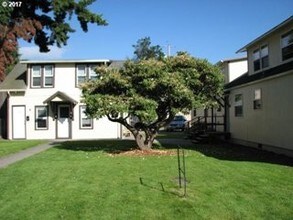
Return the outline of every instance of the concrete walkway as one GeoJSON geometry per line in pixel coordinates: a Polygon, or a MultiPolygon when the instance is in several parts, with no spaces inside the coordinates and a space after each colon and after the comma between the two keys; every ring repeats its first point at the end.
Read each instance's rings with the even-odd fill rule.
{"type": "Polygon", "coordinates": [[[23,150],[17,153],[6,156],[0,158],[0,169],[3,168],[7,167],[9,165],[26,158],[44,151],[57,145],[62,142],[51,141],[50,142],[43,144],[30,148],[23,150]]]}

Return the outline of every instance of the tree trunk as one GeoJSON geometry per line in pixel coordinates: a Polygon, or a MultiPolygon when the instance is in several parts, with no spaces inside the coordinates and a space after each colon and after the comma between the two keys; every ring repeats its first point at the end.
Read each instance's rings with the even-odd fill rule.
{"type": "MultiPolygon", "coordinates": [[[[125,126],[133,135],[140,150],[151,150],[152,148],[153,143],[158,131],[159,127],[157,128],[153,128],[157,126],[152,126],[152,128],[145,126],[141,126],[141,124],[140,123],[137,127],[129,125],[126,119],[130,116],[129,115],[125,118],[119,117],[121,118],[114,118],[110,116],[112,115],[107,115],[108,119],[113,122],[117,122],[125,126]]],[[[138,124],[137,122],[136,126],[138,124]]]]}
{"type": "Polygon", "coordinates": [[[153,143],[156,136],[156,134],[144,135],[140,133],[139,133],[135,135],[135,139],[137,144],[141,151],[142,150],[151,150],[152,148],[153,143]]]}

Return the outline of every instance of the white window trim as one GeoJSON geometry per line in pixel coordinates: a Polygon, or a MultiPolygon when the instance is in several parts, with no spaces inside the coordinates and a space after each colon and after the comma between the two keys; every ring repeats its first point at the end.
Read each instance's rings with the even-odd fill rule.
{"type": "Polygon", "coordinates": [[[44,65],[43,68],[43,87],[47,88],[51,88],[54,87],[54,66],[52,65],[44,65]],[[46,77],[52,77],[52,85],[47,86],[45,85],[46,79],[46,77]],[[46,73],[45,68],[47,67],[50,66],[51,68],[51,75],[46,75],[46,73]]]}
{"type": "Polygon", "coordinates": [[[91,68],[94,67],[94,68],[98,66],[98,64],[77,64],[76,67],[76,71],[75,69],[76,74],[75,79],[76,83],[76,87],[79,87],[81,83],[79,82],[78,77],[82,75],[79,75],[78,67],[81,66],[85,66],[85,74],[83,75],[85,78],[85,82],[89,80],[91,80],[91,79],[94,74],[90,74],[93,72],[91,72],[91,68]]]}
{"type": "Polygon", "coordinates": [[[30,81],[31,88],[54,88],[55,80],[55,66],[52,64],[49,64],[45,65],[32,65],[30,68],[31,75],[30,79],[31,83],[30,81]],[[45,71],[45,67],[47,66],[51,66],[52,70],[52,85],[48,86],[45,86],[45,76],[46,78],[45,71]],[[40,85],[38,86],[33,85],[33,79],[37,77],[33,75],[35,74],[34,73],[33,69],[35,66],[39,66],[40,68],[40,85]]]}
{"type": "Polygon", "coordinates": [[[35,106],[35,130],[48,130],[48,114],[49,116],[48,111],[48,106],[35,106]],[[46,127],[38,127],[38,123],[37,122],[38,119],[42,117],[38,117],[38,109],[40,109],[41,108],[45,108],[46,110],[46,116],[41,118],[44,119],[45,117],[46,121],[46,127]]]}
{"type": "Polygon", "coordinates": [[[97,78],[98,76],[96,72],[95,73],[95,68],[98,66],[95,65],[89,65],[88,68],[88,79],[91,80],[94,75],[94,78],[97,78]]]}
{"type": "Polygon", "coordinates": [[[87,69],[86,65],[77,65],[76,70],[77,71],[76,76],[77,83],[79,86],[80,82],[79,81],[79,77],[84,77],[86,82],[87,74],[87,69]],[[83,67],[85,68],[83,68],[84,70],[81,75],[80,73],[80,69],[78,68],[83,67]]]}
{"type": "Polygon", "coordinates": [[[87,127],[89,126],[83,126],[82,120],[84,119],[83,114],[85,114],[83,111],[85,110],[86,106],[84,105],[80,105],[79,108],[79,119],[80,129],[84,130],[89,129],[93,129],[93,119],[89,117],[87,117],[88,120],[89,118],[91,122],[91,126],[87,127]],[[84,110],[83,109],[84,107],[84,110]]]}
{"type": "Polygon", "coordinates": [[[31,68],[31,87],[34,88],[41,88],[42,84],[42,66],[40,65],[33,65],[31,68]],[[34,67],[39,67],[39,75],[37,76],[34,75],[34,67]],[[40,78],[40,85],[34,85],[34,78],[40,78]]]}

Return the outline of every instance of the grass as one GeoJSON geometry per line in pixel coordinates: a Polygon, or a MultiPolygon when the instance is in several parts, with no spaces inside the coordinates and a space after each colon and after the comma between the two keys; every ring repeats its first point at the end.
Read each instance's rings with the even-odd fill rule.
{"type": "MultiPolygon", "coordinates": [[[[59,146],[12,165],[5,169],[0,170],[0,219],[288,219],[292,219],[293,213],[293,178],[292,159],[247,149],[217,145],[199,145],[192,149],[186,149],[187,185],[187,197],[182,197],[183,191],[177,187],[177,156],[126,156],[121,153],[135,146],[133,141],[116,141],[84,141],[66,142],[59,146]],[[139,183],[142,177],[143,184],[139,183]]],[[[172,149],[172,145],[165,146],[172,149]]],[[[163,146],[157,145],[161,149],[163,146]]]]}
{"type": "Polygon", "coordinates": [[[178,131],[169,132],[165,131],[160,131],[157,136],[156,139],[180,139],[185,137],[187,135],[184,132],[178,131]]]}
{"type": "Polygon", "coordinates": [[[45,142],[42,140],[22,140],[16,141],[4,140],[0,140],[0,157],[7,156],[7,155],[15,153],[28,148],[36,146],[45,142]]]}

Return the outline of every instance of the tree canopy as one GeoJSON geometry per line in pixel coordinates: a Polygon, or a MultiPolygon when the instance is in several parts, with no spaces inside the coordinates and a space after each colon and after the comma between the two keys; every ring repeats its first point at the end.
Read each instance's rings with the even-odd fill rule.
{"type": "Polygon", "coordinates": [[[205,60],[192,57],[186,53],[179,53],[177,56],[165,58],[158,60],[154,59],[134,61],[126,61],[122,69],[110,69],[106,67],[100,67],[96,69],[99,74],[99,79],[85,83],[82,88],[84,101],[87,106],[87,113],[91,116],[97,118],[107,116],[110,121],[121,123],[133,134],[140,149],[150,149],[159,129],[170,123],[178,112],[185,112],[189,111],[193,108],[213,103],[214,97],[222,93],[223,79],[219,68],[205,60]],[[129,121],[129,116],[135,116],[138,120],[133,126],[129,121]]]}
{"type": "Polygon", "coordinates": [[[164,54],[161,47],[158,45],[151,46],[151,41],[150,37],[144,37],[146,38],[139,39],[136,44],[137,45],[133,45],[134,49],[135,49],[134,52],[135,55],[134,60],[140,60],[153,59],[157,59],[159,60],[163,58],[164,56],[164,54]]]}
{"type": "Polygon", "coordinates": [[[13,54],[17,52],[18,39],[22,39],[28,42],[33,42],[40,48],[40,52],[49,52],[49,46],[55,44],[59,47],[66,44],[69,37],[69,34],[75,31],[70,25],[69,21],[73,15],[76,15],[82,29],[85,33],[88,29],[88,23],[93,23],[99,25],[107,25],[107,21],[102,18],[102,15],[93,13],[86,8],[96,0],[82,0],[78,1],[74,0],[32,0],[20,1],[12,7],[8,1],[0,0],[0,81],[5,77],[5,69],[11,64],[15,62],[13,54]]]}

